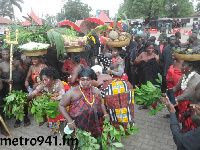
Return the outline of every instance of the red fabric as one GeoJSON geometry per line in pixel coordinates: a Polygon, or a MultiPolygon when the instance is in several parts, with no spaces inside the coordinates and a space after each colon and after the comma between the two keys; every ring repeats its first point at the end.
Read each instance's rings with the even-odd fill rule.
{"type": "Polygon", "coordinates": [[[66,20],[66,21],[59,22],[58,27],[65,26],[69,26],[73,27],[74,30],[81,32],[80,27],[79,27],[74,23],[70,21],[66,20]]]}
{"type": "Polygon", "coordinates": [[[157,34],[157,29],[150,29],[152,28],[148,29],[149,30],[151,34],[157,34]]]}
{"type": "Polygon", "coordinates": [[[102,36],[100,36],[100,42],[104,44],[106,44],[106,39],[102,36]]]}
{"type": "MultiPolygon", "coordinates": [[[[117,22],[117,25],[121,30],[122,26],[120,22],[117,22]]],[[[114,26],[114,22],[112,22],[108,25],[112,27],[114,26]]]]}
{"type": "Polygon", "coordinates": [[[116,79],[122,79],[126,81],[128,81],[128,75],[125,73],[123,73],[121,77],[117,76],[114,76],[111,78],[116,79]]]}
{"type": "Polygon", "coordinates": [[[62,120],[60,121],[64,120],[64,117],[60,114],[54,119],[52,119],[48,118],[48,122],[55,122],[59,120],[62,120]]]}
{"type": "Polygon", "coordinates": [[[94,17],[92,17],[84,19],[95,23],[96,23],[100,25],[104,25],[104,22],[103,21],[99,19],[94,17]]]}
{"type": "Polygon", "coordinates": [[[197,128],[196,124],[192,121],[191,117],[193,114],[194,110],[190,108],[189,107],[189,101],[185,101],[181,103],[185,103],[181,106],[185,108],[184,112],[183,113],[180,118],[180,122],[182,122],[182,132],[184,133],[188,131],[193,130],[197,128]],[[187,107],[186,105],[187,103],[187,107]]]}
{"type": "MultiPolygon", "coordinates": [[[[73,70],[75,66],[75,65],[71,63],[70,59],[67,59],[64,64],[62,68],[67,71],[73,71],[73,70]]],[[[82,58],[80,62],[82,64],[86,67],[88,66],[85,60],[85,59],[82,58]]]]}
{"type": "Polygon", "coordinates": [[[120,58],[120,57],[116,58],[112,58],[112,63],[116,63],[120,58]]]}
{"type": "Polygon", "coordinates": [[[161,46],[160,44],[160,52],[162,53],[164,47],[163,43],[161,46]]]}
{"type": "Polygon", "coordinates": [[[173,34],[175,34],[177,32],[181,32],[181,29],[179,28],[175,29],[173,29],[173,34]]]}
{"type": "Polygon", "coordinates": [[[191,30],[184,30],[183,35],[191,35],[192,31],[191,33],[191,30]]]}
{"type": "MultiPolygon", "coordinates": [[[[168,70],[167,77],[166,76],[167,85],[167,89],[172,88],[177,85],[178,82],[180,78],[183,74],[182,75],[181,69],[174,68],[172,64],[168,70]]],[[[175,94],[175,97],[183,93],[182,89],[180,92],[179,90],[179,92],[175,94]]]]}
{"type": "Polygon", "coordinates": [[[77,127],[84,131],[90,132],[93,135],[91,136],[97,137],[101,136],[103,123],[103,113],[101,109],[101,99],[98,94],[93,93],[93,91],[91,90],[84,91],[82,88],[82,90],[86,98],[91,102],[93,101],[93,94],[95,99],[94,102],[95,103],[91,106],[88,104],[82,94],[79,96],[78,96],[76,100],[71,102],[69,110],[69,114],[75,121],[77,127]]]}
{"type": "Polygon", "coordinates": [[[155,103],[151,105],[153,109],[156,109],[157,105],[157,102],[155,102],[155,103]]]}

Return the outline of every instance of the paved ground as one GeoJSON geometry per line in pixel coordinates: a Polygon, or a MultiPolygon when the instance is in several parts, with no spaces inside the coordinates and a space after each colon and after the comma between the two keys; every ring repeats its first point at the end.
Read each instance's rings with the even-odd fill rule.
{"type": "MultiPolygon", "coordinates": [[[[130,139],[123,139],[124,146],[123,150],[175,150],[176,148],[175,144],[174,144],[169,126],[169,119],[164,119],[163,117],[167,112],[166,108],[161,112],[154,116],[147,116],[147,114],[148,110],[138,110],[138,105],[135,105],[135,125],[140,128],[140,129],[137,134],[130,136],[130,139]]],[[[21,136],[24,138],[39,138],[37,137],[42,136],[46,139],[49,134],[49,131],[45,123],[44,125],[39,127],[35,122],[34,118],[30,117],[31,121],[31,125],[27,127],[24,127],[22,122],[21,127],[20,127],[16,129],[13,127],[14,123],[14,119],[6,120],[7,125],[14,137],[15,138],[20,138],[21,136]]],[[[33,150],[37,149],[42,150],[60,150],[69,149],[69,147],[67,146],[59,146],[60,143],[62,143],[61,137],[58,133],[57,137],[58,139],[58,146],[54,146],[55,144],[55,139],[52,138],[52,146],[48,146],[50,145],[46,143],[43,143],[40,147],[38,141],[37,144],[33,146],[29,143],[28,145],[20,146],[10,146],[0,145],[0,149],[5,150],[33,150]]],[[[0,135],[0,138],[4,138],[4,136],[0,135]]],[[[32,144],[34,144],[34,140],[32,140],[32,144]]],[[[1,140],[0,143],[1,145],[1,140]]],[[[25,143],[24,141],[23,144],[25,143]]]]}
{"type": "MultiPolygon", "coordinates": [[[[123,139],[124,146],[123,150],[175,150],[176,148],[171,133],[169,126],[169,119],[164,119],[163,116],[168,113],[167,112],[166,108],[161,112],[154,116],[147,116],[147,114],[148,110],[138,110],[138,105],[135,105],[135,125],[140,128],[140,129],[137,134],[130,136],[130,139],[127,140],[123,139]]],[[[33,117],[29,117],[31,118],[31,125],[28,127],[24,127],[23,124],[18,128],[17,129],[13,128],[14,123],[14,119],[6,120],[6,125],[7,123],[8,127],[15,138],[21,138],[19,137],[28,138],[36,138],[40,136],[43,136],[46,140],[46,138],[49,134],[49,130],[46,126],[46,124],[40,127],[35,122],[33,117]]],[[[1,138],[5,138],[0,133],[0,149],[3,150],[33,150],[37,149],[42,150],[56,150],[69,149],[69,147],[67,146],[60,146],[59,144],[62,143],[61,137],[58,133],[57,137],[58,139],[58,146],[54,146],[55,144],[55,139],[52,139],[52,144],[50,147],[48,143],[44,143],[40,146],[39,147],[39,142],[34,146],[30,145],[30,141],[28,145],[18,146],[12,146],[14,145],[9,146],[1,145],[1,138]]],[[[186,42],[188,36],[182,36],[181,42],[186,42]]],[[[184,29],[191,29],[191,27],[187,27],[181,30],[182,34],[184,29]]],[[[156,38],[160,34],[155,34],[156,38]]],[[[34,143],[34,139],[31,141],[33,145],[34,143]]]]}

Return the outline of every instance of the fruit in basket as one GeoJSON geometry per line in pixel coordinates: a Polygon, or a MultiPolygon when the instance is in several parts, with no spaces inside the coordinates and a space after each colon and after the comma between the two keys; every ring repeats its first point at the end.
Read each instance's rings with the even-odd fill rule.
{"type": "Polygon", "coordinates": [[[69,46],[69,42],[64,42],[65,47],[66,46],[69,46]]]}
{"type": "Polygon", "coordinates": [[[119,36],[118,32],[117,32],[113,30],[111,32],[110,30],[109,37],[110,39],[114,40],[118,39],[119,36]]]}
{"type": "Polygon", "coordinates": [[[120,36],[119,37],[119,41],[124,41],[126,37],[122,35],[120,36]]]}
{"type": "Polygon", "coordinates": [[[64,45],[67,46],[84,46],[85,44],[85,42],[87,39],[86,35],[85,37],[78,37],[70,36],[62,35],[65,40],[64,45]]]}

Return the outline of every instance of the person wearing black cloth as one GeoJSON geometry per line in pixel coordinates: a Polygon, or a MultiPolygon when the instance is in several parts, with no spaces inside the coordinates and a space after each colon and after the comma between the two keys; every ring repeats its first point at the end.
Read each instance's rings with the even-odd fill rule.
{"type": "Polygon", "coordinates": [[[147,52],[142,52],[135,60],[134,62],[137,66],[138,64],[138,72],[140,80],[140,84],[146,84],[147,80],[148,81],[152,82],[152,84],[158,84],[155,80],[157,77],[158,79],[158,74],[160,71],[159,65],[158,64],[159,60],[159,56],[153,53],[154,49],[154,44],[151,42],[147,42],[145,47],[147,52]]]}
{"type": "Polygon", "coordinates": [[[166,78],[169,67],[173,64],[172,53],[173,55],[173,49],[175,48],[175,44],[176,38],[173,34],[171,37],[170,35],[169,44],[163,48],[163,50],[160,60],[160,64],[162,72],[162,77],[163,81],[162,86],[162,92],[165,93],[166,93],[166,78]]]}
{"type": "Polygon", "coordinates": [[[125,67],[124,72],[128,75],[128,79],[129,81],[133,86],[134,88],[136,84],[136,72],[135,74],[136,67],[133,63],[133,62],[136,58],[137,51],[138,47],[138,42],[139,38],[140,38],[138,34],[137,33],[134,37],[134,41],[132,40],[131,40],[129,45],[127,46],[126,47],[125,65],[125,67]]]}
{"type": "Polygon", "coordinates": [[[155,36],[151,36],[149,39],[149,43],[150,42],[154,43],[154,50],[155,48],[154,52],[157,56],[158,54],[160,58],[161,56],[161,54],[159,46],[155,43],[156,39],[156,37],[155,36]]]}
{"type": "Polygon", "coordinates": [[[175,34],[176,40],[175,44],[179,47],[181,46],[181,42],[180,41],[181,37],[181,33],[180,32],[176,32],[175,34]]]}
{"type": "Polygon", "coordinates": [[[192,106],[195,112],[195,114],[191,117],[192,119],[198,127],[196,129],[185,132],[187,133],[182,133],[175,113],[177,111],[174,109],[174,105],[171,104],[170,100],[164,97],[161,97],[160,100],[165,103],[166,107],[167,107],[169,112],[170,112],[170,126],[172,133],[174,141],[177,146],[177,150],[200,150],[200,106],[198,105],[194,105],[192,106]]]}

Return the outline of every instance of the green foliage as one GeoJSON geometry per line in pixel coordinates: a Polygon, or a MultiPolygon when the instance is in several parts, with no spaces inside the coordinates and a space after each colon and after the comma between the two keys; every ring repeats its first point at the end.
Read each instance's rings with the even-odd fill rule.
{"type": "Polygon", "coordinates": [[[147,19],[163,17],[184,17],[189,15],[193,13],[193,11],[192,4],[187,0],[126,0],[124,4],[121,5],[118,11],[119,14],[125,13],[129,19],[142,18],[147,19]]]}
{"type": "Polygon", "coordinates": [[[115,150],[115,147],[120,148],[118,147],[122,147],[124,146],[121,142],[122,136],[123,136],[127,139],[129,138],[126,134],[125,132],[127,132],[130,134],[138,133],[136,132],[140,129],[134,126],[130,127],[130,124],[127,125],[127,129],[126,130],[121,126],[123,125],[119,125],[120,130],[117,130],[114,126],[109,123],[107,117],[106,120],[104,122],[103,128],[103,132],[101,138],[98,139],[99,142],[102,142],[103,149],[106,150],[115,150]],[[117,139],[118,142],[113,142],[112,143],[111,138],[113,138],[117,139]]]}
{"type": "Polygon", "coordinates": [[[39,122],[43,122],[43,117],[42,117],[45,113],[50,119],[54,119],[57,116],[59,115],[58,107],[57,107],[59,102],[58,101],[54,102],[55,101],[50,100],[50,95],[44,94],[43,93],[41,97],[38,97],[31,102],[32,105],[31,112],[34,116],[36,122],[41,121],[39,122]]]}
{"type": "MultiPolygon", "coordinates": [[[[162,93],[160,85],[154,85],[149,81],[148,80],[146,85],[141,85],[141,88],[140,88],[136,86],[135,91],[135,101],[139,103],[137,104],[148,106],[155,104],[156,102],[159,103],[160,103],[160,100],[159,99],[162,95],[162,93]]],[[[157,109],[155,110],[152,108],[150,112],[149,111],[148,115],[154,115],[159,111],[161,111],[164,105],[162,104],[161,106],[157,106],[157,109]]],[[[159,73],[158,75],[158,79],[155,80],[160,84],[162,83],[162,77],[159,73]]]]}
{"type": "Polygon", "coordinates": [[[164,8],[163,13],[166,14],[166,17],[185,17],[193,13],[193,8],[192,3],[187,0],[165,0],[164,3],[165,10],[164,8]]]}
{"type": "Polygon", "coordinates": [[[150,108],[150,112],[149,110],[148,115],[149,116],[157,114],[158,111],[162,111],[165,106],[165,105],[166,104],[162,103],[155,108],[157,109],[150,108]]]}
{"type": "Polygon", "coordinates": [[[91,7],[84,3],[79,0],[68,0],[64,6],[63,7],[61,13],[58,13],[56,17],[58,22],[60,22],[62,20],[69,20],[73,22],[75,22],[77,20],[82,20],[89,17],[91,15],[89,14],[92,9],[91,8],[91,7]]]}
{"type": "Polygon", "coordinates": [[[197,6],[197,12],[200,12],[200,3],[198,3],[197,6]]]}
{"type": "Polygon", "coordinates": [[[95,140],[95,138],[91,136],[91,133],[84,131],[80,130],[82,129],[76,128],[76,131],[75,138],[79,139],[78,140],[78,149],[85,150],[98,150],[100,149],[100,145],[98,143],[96,138],[95,140]]]}
{"type": "Polygon", "coordinates": [[[12,6],[16,6],[22,13],[22,9],[20,4],[24,3],[23,2],[23,0],[0,0],[0,16],[6,17],[4,16],[6,16],[10,18],[11,19],[13,19],[15,17],[14,14],[14,7],[12,6]]]}
{"type": "MultiPolygon", "coordinates": [[[[30,15],[29,18],[25,17],[28,19],[32,22],[32,26],[31,24],[28,28],[23,27],[21,23],[21,26],[20,26],[13,24],[10,29],[11,30],[10,32],[11,40],[15,40],[15,32],[17,28],[19,32],[18,35],[18,45],[14,45],[14,50],[15,50],[20,46],[29,42],[34,42],[51,44],[52,47],[56,46],[57,54],[58,57],[61,53],[64,57],[64,52],[65,54],[66,50],[64,46],[64,39],[62,35],[63,34],[70,36],[69,35],[74,37],[78,34],[77,33],[72,27],[68,29],[64,28],[52,28],[54,27],[50,24],[47,24],[43,19],[43,26],[37,26],[37,23],[34,22],[33,17],[32,19],[30,15]]],[[[3,48],[5,48],[9,47],[9,44],[5,43],[4,42],[3,48]]],[[[5,35],[1,38],[0,39],[5,39],[5,35]]]]}
{"type": "Polygon", "coordinates": [[[18,120],[22,121],[24,117],[24,106],[27,102],[27,94],[21,91],[12,91],[12,93],[8,93],[10,94],[5,98],[4,97],[4,101],[7,103],[3,106],[4,108],[5,115],[10,117],[12,114],[16,119],[20,119],[18,120]],[[9,107],[11,107],[11,112],[9,112],[9,107]]]}

